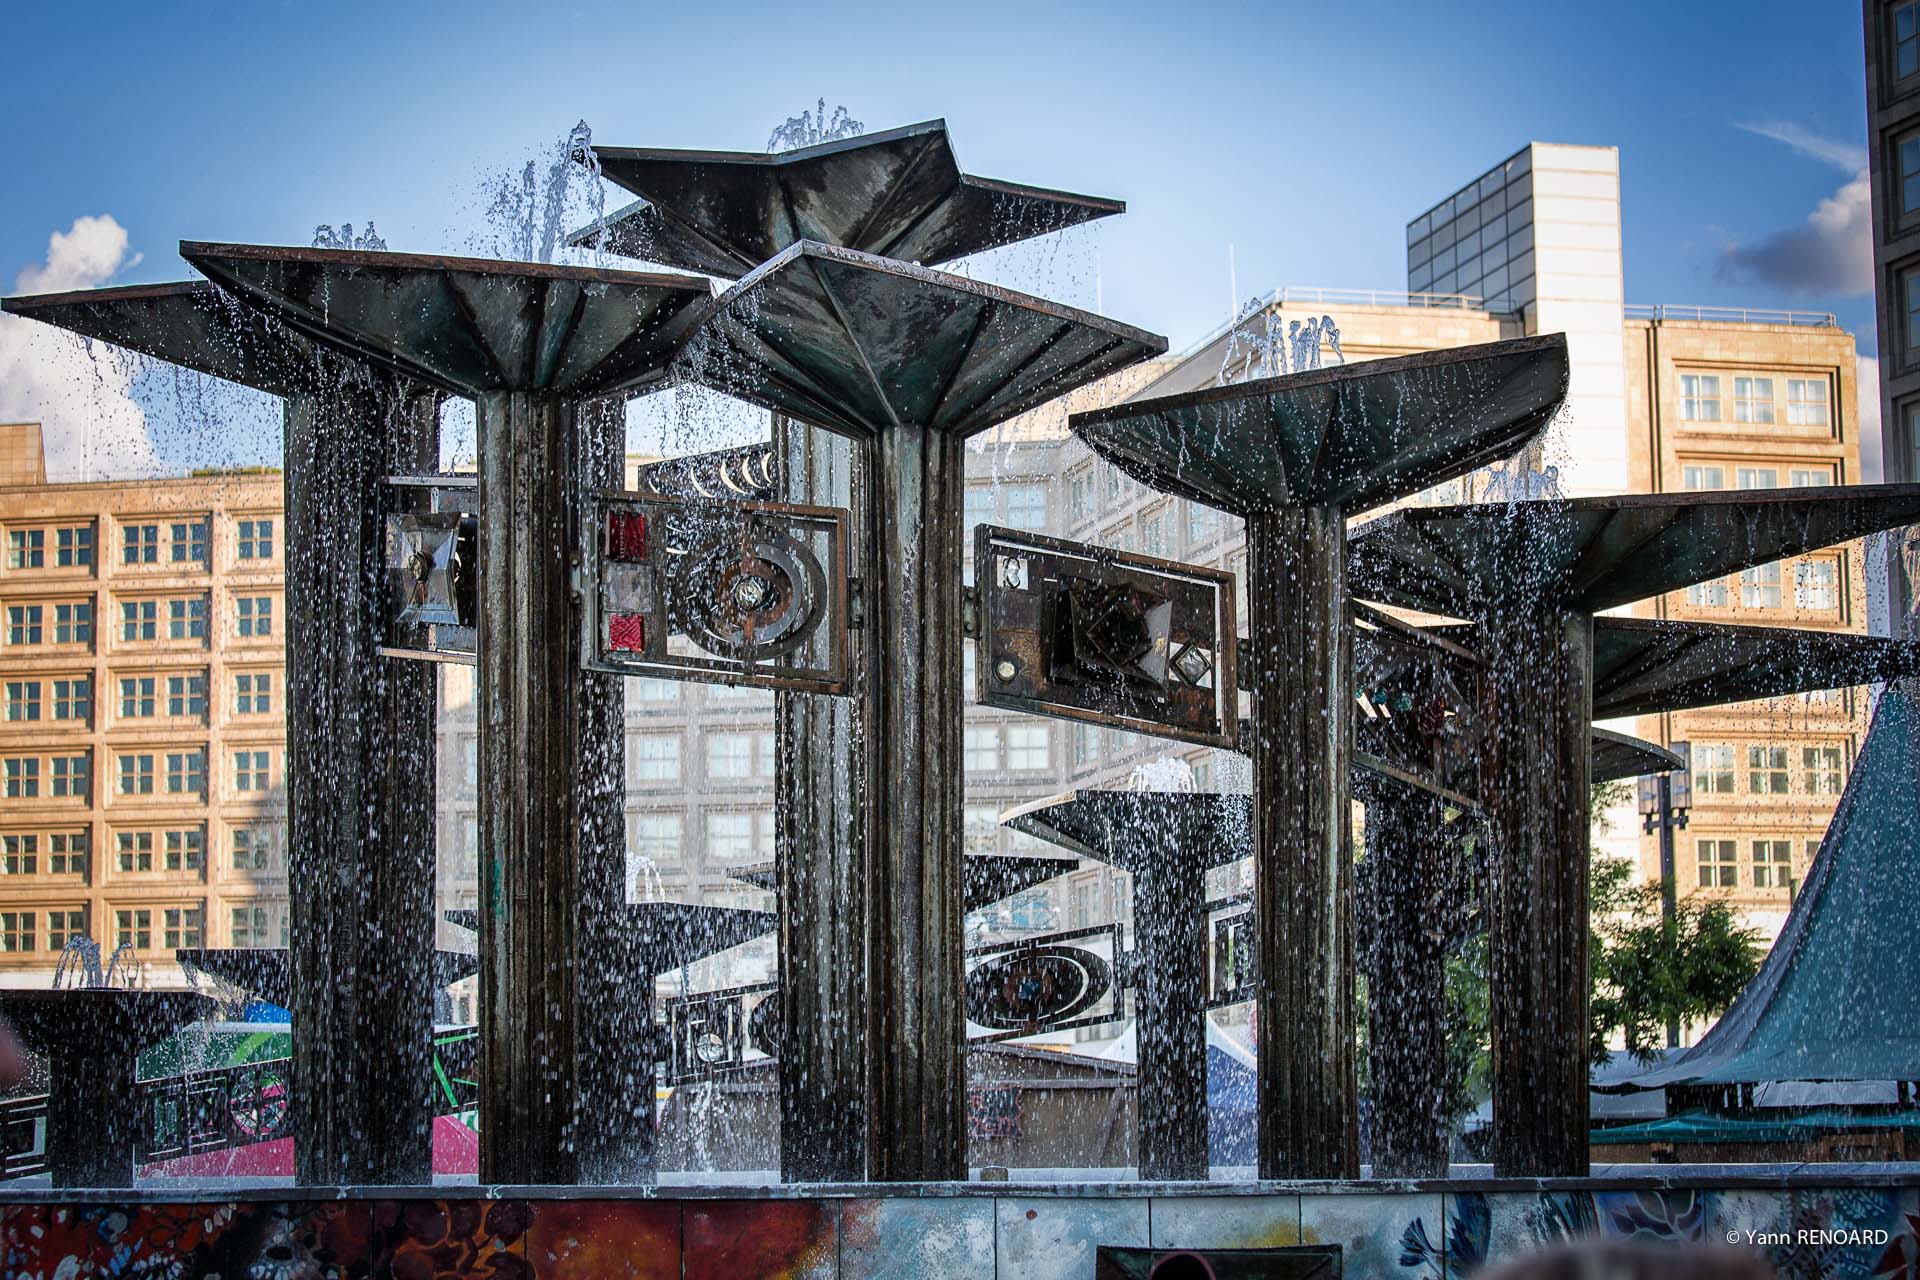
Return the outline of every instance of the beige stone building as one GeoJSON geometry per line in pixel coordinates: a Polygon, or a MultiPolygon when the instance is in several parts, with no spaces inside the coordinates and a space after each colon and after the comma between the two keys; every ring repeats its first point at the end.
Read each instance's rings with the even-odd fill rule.
{"type": "Polygon", "coordinates": [[[37,423],[0,428],[0,703],[0,985],[43,985],[69,938],[90,935],[109,953],[125,942],[154,986],[181,983],[175,947],[281,945],[285,938],[282,486],[279,472],[220,472],[178,478],[47,484],[37,423]]]}

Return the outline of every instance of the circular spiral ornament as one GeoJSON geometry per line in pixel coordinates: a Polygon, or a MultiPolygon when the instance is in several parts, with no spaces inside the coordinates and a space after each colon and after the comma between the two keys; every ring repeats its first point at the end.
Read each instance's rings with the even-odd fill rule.
{"type": "Polygon", "coordinates": [[[677,625],[696,645],[718,656],[749,663],[787,655],[805,644],[820,617],[825,591],[824,573],[809,549],[782,531],[750,527],[743,540],[737,527],[690,549],[675,562],[673,598],[677,625]]]}

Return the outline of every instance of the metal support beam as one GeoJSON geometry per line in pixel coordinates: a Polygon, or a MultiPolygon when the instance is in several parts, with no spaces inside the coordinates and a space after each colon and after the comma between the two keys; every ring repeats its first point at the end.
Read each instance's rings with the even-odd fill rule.
{"type": "MultiPolygon", "coordinates": [[[[1204,1180],[1210,1175],[1204,990],[1208,921],[1205,903],[1205,868],[1176,846],[1134,864],[1134,916],[1138,929],[1137,1065],[1139,1176],[1142,1180],[1204,1180]]],[[[1140,831],[1144,838],[1177,841],[1182,830],[1140,831]]]]}
{"type": "MultiPolygon", "coordinates": [[[[781,692],[774,697],[777,741],[776,794],[781,1022],[780,1081],[782,1179],[789,1182],[856,1181],[865,1178],[869,995],[867,963],[868,824],[864,819],[866,714],[873,700],[781,692]]],[[[851,573],[862,577],[869,530],[865,511],[852,502],[863,481],[853,473],[863,450],[853,442],[776,414],[773,423],[778,492],[784,501],[849,508],[853,513],[851,573]]],[[[851,681],[863,687],[866,644],[853,645],[851,681]]]]}
{"type": "Polygon", "coordinates": [[[883,1181],[964,1179],[967,1173],[962,908],[962,557],[963,447],[958,435],[898,424],[877,434],[871,446],[869,590],[865,593],[866,664],[861,687],[869,718],[864,804],[872,894],[867,981],[871,1005],[868,1176],[883,1181]]]}
{"type": "MultiPolygon", "coordinates": [[[[609,1026],[625,1022],[623,974],[602,924],[614,883],[623,886],[624,839],[619,826],[622,695],[618,677],[588,673],[580,667],[579,611],[571,583],[584,489],[618,477],[620,434],[564,396],[541,392],[496,392],[478,398],[480,547],[478,682],[480,728],[481,1180],[487,1182],[566,1184],[597,1179],[650,1177],[652,1073],[610,1060],[609,1026]]],[[[629,1054],[636,1031],[650,1045],[650,1025],[627,1028],[629,1054]]]]}
{"type": "Polygon", "coordinates": [[[1518,598],[1482,618],[1494,700],[1486,793],[1489,798],[1490,857],[1488,894],[1493,1163],[1498,1176],[1585,1176],[1589,1170],[1588,1132],[1589,871],[1593,617],[1518,598]]]}
{"type": "Polygon", "coordinates": [[[1448,1174],[1448,1135],[1444,1109],[1446,1050],[1444,1030],[1445,933],[1444,862],[1457,835],[1444,827],[1441,801],[1426,792],[1382,783],[1366,797],[1366,857],[1369,867],[1370,944],[1366,958],[1370,1020],[1369,1067],[1372,1100],[1371,1161],[1375,1178],[1440,1178],[1448,1174]]]}
{"type": "Polygon", "coordinates": [[[287,788],[293,1077],[298,1113],[295,1174],[302,1185],[421,1184],[431,1179],[431,1080],[436,672],[428,665],[383,659],[375,650],[384,630],[386,475],[434,468],[439,453],[435,397],[342,361],[322,360],[314,387],[285,401],[285,527],[288,705],[287,788]]]}
{"type": "Polygon", "coordinates": [[[1255,734],[1249,748],[1253,788],[1255,981],[1258,1051],[1258,1171],[1261,1178],[1352,1178],[1358,1174],[1353,1012],[1354,998],[1349,760],[1351,756],[1351,637],[1346,622],[1346,528],[1338,506],[1262,509],[1246,516],[1249,625],[1255,734]]]}

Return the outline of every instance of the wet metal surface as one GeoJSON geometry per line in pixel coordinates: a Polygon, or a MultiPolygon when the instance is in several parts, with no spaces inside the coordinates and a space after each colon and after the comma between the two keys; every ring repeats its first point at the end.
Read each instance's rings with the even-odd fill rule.
{"type": "Polygon", "coordinates": [[[1780,627],[1731,625],[1648,619],[1604,617],[1595,619],[1594,718],[1605,719],[1651,714],[1877,682],[1920,672],[1920,647],[1913,640],[1780,627]]]}
{"type": "Polygon", "coordinates": [[[574,244],[596,244],[607,251],[734,279],[803,238],[930,266],[1124,211],[1125,203],[962,174],[943,121],[936,120],[776,154],[645,148],[595,147],[601,174],[644,199],[571,237],[574,244]]]}

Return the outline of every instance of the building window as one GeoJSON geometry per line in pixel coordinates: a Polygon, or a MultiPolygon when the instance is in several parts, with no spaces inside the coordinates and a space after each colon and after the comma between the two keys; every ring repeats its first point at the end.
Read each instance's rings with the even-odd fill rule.
{"type": "Polygon", "coordinates": [[[165,834],[165,868],[170,871],[200,871],[204,864],[205,837],[203,828],[168,830],[165,834]]]}
{"type": "Polygon", "coordinates": [[[10,834],[0,837],[0,873],[8,876],[35,875],[38,871],[38,835],[31,833],[21,834],[10,834]]]}
{"type": "Polygon", "coordinates": [[[168,716],[173,717],[204,717],[207,709],[207,677],[204,673],[167,676],[168,716]]]}
{"type": "Polygon", "coordinates": [[[677,782],[681,775],[681,762],[680,739],[678,735],[650,734],[633,736],[634,779],[644,782],[677,782]]]}
{"type": "Polygon", "coordinates": [[[270,915],[266,907],[258,905],[232,906],[230,916],[230,933],[232,945],[237,948],[249,948],[268,947],[273,945],[270,915]]]}
{"type": "Polygon", "coordinates": [[[92,640],[93,606],[91,601],[55,604],[55,643],[60,644],[90,644],[92,640]]]}
{"type": "Polygon", "coordinates": [[[272,635],[272,601],[270,597],[240,597],[237,601],[236,623],[238,636],[262,638],[272,635]]]}
{"type": "Polygon", "coordinates": [[[1046,929],[1054,927],[1056,914],[1049,896],[1045,890],[1028,890],[1014,896],[1008,903],[1008,920],[1011,927],[1023,929],[1046,929]]]}
{"type": "Polygon", "coordinates": [[[1142,518],[1142,549],[1146,554],[1163,558],[1168,554],[1167,521],[1166,510],[1163,508],[1142,518]]]}
{"type": "Polygon", "coordinates": [[[964,771],[970,773],[996,771],[1000,766],[1000,732],[998,726],[986,725],[977,725],[964,728],[964,771]]]}
{"type": "Polygon", "coordinates": [[[125,753],[118,757],[117,794],[124,796],[152,794],[154,790],[155,768],[155,758],[152,754],[140,753],[125,753]]]}
{"type": "Polygon", "coordinates": [[[206,752],[201,750],[168,753],[166,760],[166,791],[173,794],[204,794],[206,787],[206,752]]]}
{"type": "Polygon", "coordinates": [[[1820,796],[1837,796],[1841,794],[1844,784],[1843,751],[1840,745],[1802,747],[1803,789],[1806,794],[1820,796]]]}
{"type": "Polygon", "coordinates": [[[152,946],[152,913],[149,908],[116,910],[116,946],[129,946],[136,950],[150,950],[152,946]]]}
{"type": "Polygon", "coordinates": [[[1784,889],[1788,886],[1791,875],[1791,841],[1786,839],[1758,839],[1751,842],[1753,886],[1757,889],[1784,889]]]}
{"type": "Polygon", "coordinates": [[[646,814],[634,817],[632,825],[634,852],[641,858],[649,860],[656,865],[680,859],[682,840],[682,818],[676,814],[646,814]]]}
{"type": "MultiPolygon", "coordinates": [[[[272,677],[270,673],[259,672],[255,673],[236,673],[235,678],[235,714],[269,714],[272,710],[272,677]]],[[[474,785],[470,777],[468,785],[474,785]]]]}
{"type": "Polygon", "coordinates": [[[209,526],[207,521],[183,522],[172,523],[170,534],[170,558],[172,563],[186,563],[205,564],[209,558],[209,526]]]}
{"type": "Polygon", "coordinates": [[[122,677],[119,682],[120,690],[120,717],[124,719],[147,718],[156,715],[156,679],[152,677],[122,677]]]}
{"type": "Polygon", "coordinates": [[[993,523],[995,510],[994,492],[991,483],[971,484],[966,488],[963,503],[963,528],[969,531],[980,523],[993,523]]]}
{"type": "Polygon", "coordinates": [[[1734,421],[1738,423],[1771,424],[1775,421],[1773,382],[1771,378],[1751,377],[1735,377],[1733,381],[1734,403],[1734,421]]]}
{"type": "Polygon", "coordinates": [[[1826,379],[1787,379],[1787,422],[1791,425],[1825,427],[1829,424],[1828,407],[1828,384],[1826,379]]]}
{"type": "Polygon", "coordinates": [[[11,570],[39,569],[45,566],[45,530],[14,530],[9,532],[7,550],[7,568],[11,570]]]}
{"type": "Polygon", "coordinates": [[[232,828],[230,835],[230,851],[232,868],[237,871],[266,871],[272,866],[273,843],[270,828],[254,826],[232,828]]]}
{"type": "Polygon", "coordinates": [[[1050,727],[1046,725],[1015,724],[1006,728],[1007,768],[1015,770],[1043,770],[1050,767],[1050,727]]]}
{"type": "Polygon", "coordinates": [[[158,563],[159,528],[158,524],[123,525],[122,563],[126,565],[153,564],[158,563]]]}
{"type": "Polygon", "coordinates": [[[1716,422],[1721,419],[1720,378],[1716,375],[1682,374],[1680,378],[1681,390],[1681,416],[1684,421],[1699,421],[1716,422]]]}
{"type": "Polygon", "coordinates": [[[272,558],[274,520],[257,518],[249,520],[242,520],[237,523],[237,557],[241,560],[267,560],[272,558]]]}
{"type": "Polygon", "coordinates": [[[470,790],[477,789],[478,773],[478,739],[474,736],[463,736],[461,744],[462,781],[465,787],[470,790]]]}
{"type": "Polygon", "coordinates": [[[1756,794],[1786,794],[1789,790],[1788,748],[1783,746],[1749,745],[1747,749],[1747,759],[1750,791],[1756,794]]]}
{"type": "Polygon", "coordinates": [[[4,709],[5,720],[9,722],[33,722],[41,719],[42,705],[42,686],[38,680],[6,681],[5,686],[4,709]]]}
{"type": "Polygon", "coordinates": [[[47,911],[47,944],[50,951],[62,951],[73,939],[86,935],[86,913],[84,909],[70,908],[55,908],[47,911]]]}
{"type": "Polygon", "coordinates": [[[1006,521],[1009,527],[1029,531],[1040,531],[1046,528],[1046,485],[1042,483],[1011,484],[1005,487],[1007,516],[1006,521]]]}
{"type": "Polygon", "coordinates": [[[90,780],[89,757],[85,754],[57,756],[52,758],[51,794],[55,797],[82,798],[88,796],[90,780]]]}
{"type": "Polygon", "coordinates": [[[1893,50],[1893,68],[1895,81],[1905,80],[1920,71],[1920,4],[1910,2],[1897,5],[1892,12],[1893,50]]]}
{"type": "Polygon", "coordinates": [[[203,945],[203,908],[195,907],[172,907],[163,909],[164,931],[164,945],[167,949],[199,947],[203,945]]]}
{"type": "Polygon", "coordinates": [[[1690,606],[1704,608],[1725,608],[1729,602],[1729,591],[1726,579],[1715,579],[1707,582],[1695,584],[1687,588],[1686,599],[1690,606]]]}
{"type": "Polygon", "coordinates": [[[6,759],[0,765],[0,772],[4,777],[4,793],[7,798],[22,799],[38,798],[39,794],[40,772],[40,760],[36,757],[15,757],[6,759]]]}
{"type": "Polygon", "coordinates": [[[752,813],[708,813],[707,818],[707,851],[710,861],[721,864],[737,864],[752,861],[755,855],[754,825],[752,813]]]}
{"type": "Polygon", "coordinates": [[[1789,488],[1831,487],[1834,482],[1833,468],[1826,466],[1811,468],[1793,468],[1789,470],[1788,477],[1789,488]]]}
{"type": "Polygon", "coordinates": [[[150,641],[157,638],[157,626],[158,606],[156,601],[122,601],[121,611],[122,621],[121,638],[123,642],[150,641]]]}
{"type": "Polygon", "coordinates": [[[85,875],[87,871],[87,857],[89,850],[89,834],[85,831],[51,833],[49,837],[48,870],[51,875],[85,875]]]}
{"type": "Polygon", "coordinates": [[[84,721],[89,717],[91,706],[91,677],[81,676],[53,680],[53,719],[58,720],[73,720],[84,721]]]}
{"type": "Polygon", "coordinates": [[[1734,790],[1734,748],[1728,744],[1696,743],[1692,749],[1692,785],[1696,792],[1712,794],[1731,794],[1734,790]]]}
{"type": "Polygon", "coordinates": [[[1773,467],[1741,467],[1736,469],[1736,488],[1743,490],[1769,489],[1778,488],[1778,469],[1773,467]]]}
{"type": "Polygon", "coordinates": [[[1084,471],[1069,478],[1069,505],[1071,521],[1077,524],[1092,519],[1095,513],[1095,502],[1092,472],[1084,471]]]}
{"type": "Polygon", "coordinates": [[[1189,501],[1187,505],[1187,540],[1190,545],[1202,544],[1210,540],[1220,532],[1223,521],[1219,512],[1203,504],[1189,501]]]}
{"type": "Polygon", "coordinates": [[[678,701],[680,697],[680,682],[648,677],[639,677],[629,679],[629,686],[638,702],[661,703],[678,701]]]}
{"type": "Polygon", "coordinates": [[[1102,731],[1099,726],[1084,724],[1076,724],[1073,728],[1073,763],[1076,768],[1086,768],[1098,761],[1101,755],[1102,731]]]}
{"type": "Polygon", "coordinates": [[[270,753],[266,751],[240,751],[233,754],[235,790],[239,792],[258,792],[270,789],[270,753]]]}
{"type": "Polygon", "coordinates": [[[1737,888],[1737,857],[1735,840],[1722,838],[1705,838],[1696,840],[1696,854],[1699,888],[1737,888]]]}
{"type": "Polygon", "coordinates": [[[1688,464],[1682,467],[1682,489],[1689,491],[1718,491],[1725,489],[1725,470],[1722,466],[1701,464],[1688,464]]]}
{"type": "Polygon", "coordinates": [[[7,611],[7,642],[9,646],[41,645],[43,638],[43,606],[37,605],[11,605],[7,611]]]}
{"type": "Polygon", "coordinates": [[[1833,612],[1838,608],[1837,564],[1834,560],[1824,558],[1797,563],[1794,567],[1794,591],[1796,608],[1812,611],[1833,612]]]}
{"type": "Polygon", "coordinates": [[[153,835],[150,831],[136,832],[120,832],[116,834],[116,869],[122,873],[149,872],[153,870],[153,835]]]}
{"type": "Polygon", "coordinates": [[[750,734],[712,734],[706,739],[706,762],[708,778],[717,779],[745,779],[753,776],[753,744],[750,734]]]}
{"type": "Polygon", "coordinates": [[[1779,609],[1782,604],[1782,574],[1780,564],[1776,562],[1743,570],[1740,576],[1742,606],[1751,609],[1779,609]]]}
{"type": "Polygon", "coordinates": [[[1903,301],[1904,321],[1905,356],[1910,364],[1920,352],[1920,270],[1908,269],[1900,273],[1900,293],[1903,301]]]}
{"type": "Polygon", "coordinates": [[[82,525],[56,529],[56,566],[61,567],[91,567],[94,559],[94,531],[92,525],[82,525]]]}
{"type": "Polygon", "coordinates": [[[208,602],[205,597],[168,600],[169,638],[175,640],[205,640],[207,636],[207,618],[208,602]]]}
{"type": "Polygon", "coordinates": [[[22,953],[35,951],[36,947],[36,911],[0,911],[0,952],[22,953]]]}

